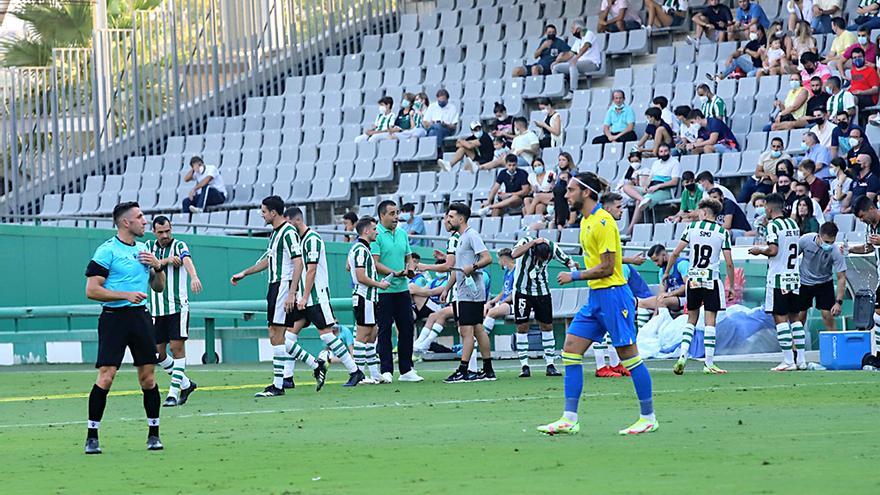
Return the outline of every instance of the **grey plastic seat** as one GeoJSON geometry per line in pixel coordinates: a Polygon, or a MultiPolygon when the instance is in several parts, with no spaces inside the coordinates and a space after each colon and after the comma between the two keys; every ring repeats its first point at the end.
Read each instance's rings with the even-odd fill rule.
{"type": "Polygon", "coordinates": [[[178,154],[183,152],[185,142],[185,138],[181,136],[172,136],[167,139],[165,154],[169,154],[176,153],[178,154]]]}
{"type": "Polygon", "coordinates": [[[437,152],[439,145],[435,136],[420,138],[419,140],[417,153],[413,157],[413,161],[432,160],[437,159],[437,152]]]}
{"type": "Polygon", "coordinates": [[[100,195],[83,195],[79,204],[78,211],[73,213],[78,213],[84,215],[93,215],[98,213],[100,204],[100,195]]]}
{"type": "Polygon", "coordinates": [[[399,143],[395,160],[398,161],[411,161],[415,155],[418,149],[418,138],[410,138],[412,139],[401,140],[399,143]]]}
{"type": "Polygon", "coordinates": [[[55,215],[60,213],[62,209],[62,196],[59,194],[48,194],[44,196],[41,207],[40,216],[55,215]]]}
{"type": "Polygon", "coordinates": [[[96,195],[103,191],[104,183],[104,176],[100,175],[96,175],[87,177],[84,189],[83,190],[83,194],[88,195],[96,195]]]}
{"type": "Polygon", "coordinates": [[[370,181],[384,181],[391,180],[394,176],[394,167],[393,160],[389,159],[375,159],[374,165],[372,173],[370,177],[370,181]]]}
{"type": "Polygon", "coordinates": [[[397,194],[401,195],[406,194],[415,194],[418,190],[419,173],[401,173],[400,178],[398,183],[397,194]]]}
{"type": "MultiPolygon", "coordinates": [[[[421,40],[418,46],[420,48],[429,48],[438,47],[440,44],[440,39],[441,35],[440,31],[434,30],[426,30],[421,33],[421,40]]],[[[403,49],[413,48],[417,48],[414,46],[404,46],[403,49]]]]}
{"type": "Polygon", "coordinates": [[[369,181],[373,171],[373,159],[359,159],[355,161],[354,171],[351,176],[352,182],[362,182],[369,181]]]}
{"type": "Polygon", "coordinates": [[[240,150],[242,146],[244,137],[242,133],[224,133],[224,139],[221,151],[232,150],[240,150]]]}
{"type": "Polygon", "coordinates": [[[609,34],[607,45],[605,49],[605,53],[611,55],[626,53],[627,49],[628,36],[628,32],[616,32],[609,34]]]}
{"type": "Polygon", "coordinates": [[[330,183],[330,190],[325,199],[329,201],[347,201],[351,199],[351,188],[350,179],[344,176],[340,176],[334,178],[330,183]]]}

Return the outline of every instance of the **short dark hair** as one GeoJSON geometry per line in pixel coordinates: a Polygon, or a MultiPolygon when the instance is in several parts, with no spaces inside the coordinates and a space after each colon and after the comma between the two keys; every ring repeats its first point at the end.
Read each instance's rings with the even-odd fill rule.
{"type": "Polygon", "coordinates": [[[505,158],[505,162],[508,163],[518,163],[518,156],[512,153],[508,153],[505,158]]]}
{"type": "Polygon", "coordinates": [[[353,224],[356,224],[359,218],[357,214],[353,212],[349,211],[344,214],[342,218],[349,221],[353,224]]]}
{"type": "MultiPolygon", "coordinates": [[[[837,76],[830,76],[825,82],[833,86],[838,89],[841,88],[841,79],[837,76]]],[[[810,53],[812,52],[808,52],[806,53],[810,53]]]]}
{"type": "Polygon", "coordinates": [[[450,212],[454,212],[465,217],[466,220],[470,218],[471,214],[471,210],[466,204],[459,202],[454,202],[449,205],[447,209],[447,213],[450,212]]]}
{"type": "Polygon", "coordinates": [[[809,159],[804,159],[800,164],[799,166],[811,174],[815,173],[816,167],[816,163],[809,159]]]}
{"type": "Polygon", "coordinates": [[[698,85],[696,89],[698,91],[702,89],[703,90],[707,92],[711,92],[711,90],[709,86],[705,83],[702,83],[698,85]]]}
{"type": "Polygon", "coordinates": [[[842,157],[839,156],[832,159],[830,165],[831,165],[840,169],[846,169],[847,167],[847,161],[842,157]]]}
{"type": "Polygon", "coordinates": [[[689,170],[685,170],[681,175],[681,180],[684,181],[694,181],[695,179],[695,175],[693,171],[689,170]]]}
{"type": "Polygon", "coordinates": [[[498,257],[505,257],[512,258],[512,250],[509,248],[501,248],[497,253],[498,257]]]}
{"type": "Polygon", "coordinates": [[[776,136],[771,139],[771,144],[777,142],[782,145],[784,146],[784,142],[781,137],[776,136]]]}
{"type": "Polygon", "coordinates": [[[698,119],[702,119],[706,117],[705,116],[701,110],[697,109],[693,109],[688,115],[687,118],[690,120],[698,119]]]}
{"type": "Polygon", "coordinates": [[[785,203],[784,198],[780,194],[776,193],[772,193],[765,197],[765,207],[768,209],[772,209],[780,211],[783,211],[785,203]]]}
{"type": "MultiPolygon", "coordinates": [[[[698,205],[698,209],[707,209],[711,210],[712,214],[717,217],[722,211],[723,207],[721,203],[711,198],[703,198],[698,205]]],[[[716,188],[712,191],[721,191],[716,188]]]]}
{"type": "Polygon", "coordinates": [[[139,203],[134,201],[129,202],[125,202],[117,204],[114,208],[112,214],[113,222],[115,226],[119,219],[124,215],[130,210],[134,208],[139,208],[139,203]]]}
{"type": "Polygon", "coordinates": [[[548,242],[539,244],[533,245],[530,249],[534,257],[539,260],[549,260],[552,256],[552,251],[548,242]]]}
{"type": "Polygon", "coordinates": [[[272,195],[267,197],[262,200],[261,204],[266,207],[270,211],[274,211],[280,215],[284,215],[284,202],[281,197],[276,195],[272,195]]]}
{"type": "Polygon", "coordinates": [[[709,196],[713,194],[717,194],[723,197],[724,196],[723,192],[720,188],[716,187],[712,187],[714,188],[709,189],[706,194],[709,196]]]}
{"type": "Polygon", "coordinates": [[[448,99],[449,98],[449,94],[447,90],[442,88],[437,91],[436,96],[438,98],[442,96],[447,98],[448,99]]]}
{"type": "Polygon", "coordinates": [[[537,100],[537,105],[553,106],[553,105],[552,101],[548,98],[546,97],[542,97],[537,100]]]}
{"type": "Polygon", "coordinates": [[[413,203],[409,202],[404,204],[403,204],[400,209],[401,212],[415,212],[415,206],[413,203]]]}
{"type": "Polygon", "coordinates": [[[697,182],[709,181],[714,183],[714,176],[710,171],[706,170],[705,170],[697,174],[695,178],[697,182]]]}
{"type": "Polygon", "coordinates": [[[874,201],[866,195],[860,195],[854,202],[853,212],[857,215],[871,210],[876,209],[876,205],[874,201]]]}
{"type": "Polygon", "coordinates": [[[851,56],[857,54],[855,53],[859,53],[863,56],[865,56],[865,50],[858,46],[851,50],[851,56]]]}
{"type": "Polygon", "coordinates": [[[656,244],[652,246],[651,246],[647,252],[647,257],[652,257],[666,251],[666,247],[662,244],[656,244]]]}
{"type": "Polygon", "coordinates": [[[662,111],[658,108],[654,107],[650,107],[646,109],[645,114],[646,116],[656,120],[661,120],[662,116],[662,111]]]}
{"type": "Polygon", "coordinates": [[[302,218],[303,214],[302,210],[298,207],[290,207],[285,210],[284,215],[287,218],[291,219],[302,218]]]}
{"type": "Polygon", "coordinates": [[[527,127],[528,125],[528,120],[522,116],[518,116],[513,119],[513,122],[514,126],[518,123],[522,124],[527,127]]]}
{"type": "Polygon", "coordinates": [[[818,55],[810,51],[806,51],[801,55],[800,60],[801,64],[808,63],[813,63],[813,64],[817,63],[819,59],[818,55]]]}
{"type": "Polygon", "coordinates": [[[421,255],[418,253],[414,251],[410,254],[410,255],[413,260],[420,261],[421,259],[421,255]]]}
{"type": "Polygon", "coordinates": [[[677,106],[673,111],[674,115],[678,117],[680,117],[687,118],[692,108],[686,105],[680,105],[682,106],[677,106]]]}
{"type": "Polygon", "coordinates": [[[396,203],[392,200],[383,200],[378,204],[377,209],[379,216],[381,216],[385,214],[389,206],[396,206],[396,203]]]}
{"type": "Polygon", "coordinates": [[[192,156],[190,160],[190,164],[191,166],[197,163],[204,163],[203,159],[199,156],[192,156]]]}
{"type": "Polygon", "coordinates": [[[155,228],[158,225],[162,225],[169,224],[171,223],[170,219],[166,216],[162,215],[155,216],[152,222],[152,226],[155,228]]]}
{"type": "Polygon", "coordinates": [[[665,109],[668,105],[669,101],[667,97],[660,95],[662,96],[657,96],[653,98],[652,103],[661,107],[661,109],[665,109]]]}
{"type": "Polygon", "coordinates": [[[844,18],[839,16],[836,16],[831,19],[831,23],[832,25],[837,27],[840,29],[845,29],[846,27],[846,22],[844,18]]]}
{"type": "Polygon", "coordinates": [[[377,223],[376,219],[370,216],[366,216],[359,219],[355,225],[355,229],[358,235],[362,235],[365,229],[371,225],[377,223]]]}
{"type": "Polygon", "coordinates": [[[822,235],[832,237],[836,237],[839,231],[837,225],[833,222],[826,222],[821,225],[819,229],[819,234],[822,235]]]}
{"type": "Polygon", "coordinates": [[[389,107],[393,105],[393,100],[394,99],[389,96],[384,96],[378,100],[378,103],[388,105],[389,107]]]}
{"type": "Polygon", "coordinates": [[[552,28],[558,31],[558,30],[554,24],[550,23],[548,23],[544,28],[545,33],[547,29],[552,28]]]}
{"type": "Polygon", "coordinates": [[[497,113],[502,112],[506,113],[507,111],[506,106],[501,102],[494,102],[493,111],[493,113],[497,113]]]}
{"type": "Polygon", "coordinates": [[[609,192],[604,194],[603,194],[600,201],[603,205],[608,203],[612,203],[618,201],[622,201],[623,197],[619,194],[614,192],[609,192]]]}

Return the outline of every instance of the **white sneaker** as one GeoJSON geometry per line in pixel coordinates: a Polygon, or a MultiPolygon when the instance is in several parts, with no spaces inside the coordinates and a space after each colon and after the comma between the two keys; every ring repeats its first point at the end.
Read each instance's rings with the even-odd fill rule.
{"type": "Polygon", "coordinates": [[[793,371],[797,371],[798,369],[797,365],[793,363],[787,363],[783,362],[770,370],[772,371],[780,372],[793,371]]]}
{"type": "Polygon", "coordinates": [[[450,171],[451,167],[450,163],[446,160],[442,159],[437,159],[437,164],[445,171],[450,171]]]}
{"type": "Polygon", "coordinates": [[[477,210],[477,216],[486,216],[489,212],[490,208],[486,207],[484,207],[477,210]]]}
{"type": "Polygon", "coordinates": [[[802,362],[795,363],[798,370],[806,370],[808,369],[808,365],[806,361],[802,362]]]}
{"type": "Polygon", "coordinates": [[[419,376],[415,370],[411,368],[411,370],[404,374],[400,375],[398,380],[401,382],[420,382],[424,380],[423,377],[419,376]]]}
{"type": "Polygon", "coordinates": [[[189,206],[189,211],[194,214],[197,214],[203,212],[203,209],[192,205],[189,206]]]}
{"type": "Polygon", "coordinates": [[[644,197],[639,203],[638,207],[644,207],[650,203],[651,199],[647,197],[644,197]]]}
{"type": "Polygon", "coordinates": [[[371,377],[367,377],[365,378],[359,382],[359,385],[375,385],[380,383],[379,381],[371,377]]]}
{"type": "Polygon", "coordinates": [[[378,383],[392,383],[393,381],[393,377],[392,373],[388,372],[380,374],[380,382],[378,383]]]}
{"type": "Polygon", "coordinates": [[[689,44],[694,45],[698,45],[699,43],[699,41],[697,39],[690,35],[689,34],[686,38],[686,42],[689,44]]]}

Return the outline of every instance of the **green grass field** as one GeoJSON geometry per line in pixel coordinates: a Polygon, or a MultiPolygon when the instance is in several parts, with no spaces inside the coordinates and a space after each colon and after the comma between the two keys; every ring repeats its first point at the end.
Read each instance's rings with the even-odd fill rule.
{"type": "MultiPolygon", "coordinates": [[[[449,385],[439,382],[454,365],[448,363],[420,364],[426,383],[341,388],[345,370],[335,365],[324,390],[315,394],[312,379],[298,372],[298,388],[283,397],[257,400],[251,396],[268,382],[271,365],[192,367],[188,374],[201,385],[184,407],[162,410],[163,453],[144,450],[146,428],[136,376],[128,365],[119,374],[101,426],[102,456],[82,454],[88,393],[95,371],[84,366],[29,366],[0,371],[0,441],[4,459],[0,466],[4,493],[73,493],[121,491],[135,493],[558,493],[562,490],[591,493],[872,493],[878,486],[877,418],[880,407],[880,375],[863,372],[807,372],[771,375],[768,363],[728,363],[729,376],[703,376],[694,362],[682,378],[672,375],[669,362],[651,362],[660,431],[639,437],[619,437],[616,432],[636,419],[637,405],[628,379],[586,379],[579,436],[545,438],[534,431],[537,424],[557,419],[561,412],[562,379],[540,376],[518,380],[513,361],[498,363],[499,382],[449,385]]],[[[163,393],[169,377],[159,377],[163,393]]]]}

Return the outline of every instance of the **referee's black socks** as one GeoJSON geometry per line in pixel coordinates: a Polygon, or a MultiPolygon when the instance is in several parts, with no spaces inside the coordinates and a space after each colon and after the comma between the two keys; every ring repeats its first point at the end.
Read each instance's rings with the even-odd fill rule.
{"type": "Polygon", "coordinates": [[[493,358],[483,358],[482,363],[483,361],[483,371],[486,372],[493,372],[492,359],[493,358]]]}
{"type": "Polygon", "coordinates": [[[87,438],[98,438],[98,429],[105,409],[107,396],[109,391],[101,388],[96,384],[94,384],[89,396],[89,400],[88,429],[87,438]]]}
{"type": "Polygon", "coordinates": [[[159,431],[160,397],[158,385],[154,385],[153,389],[142,389],[143,393],[143,403],[147,418],[149,429],[149,436],[159,436],[159,431]]]}

